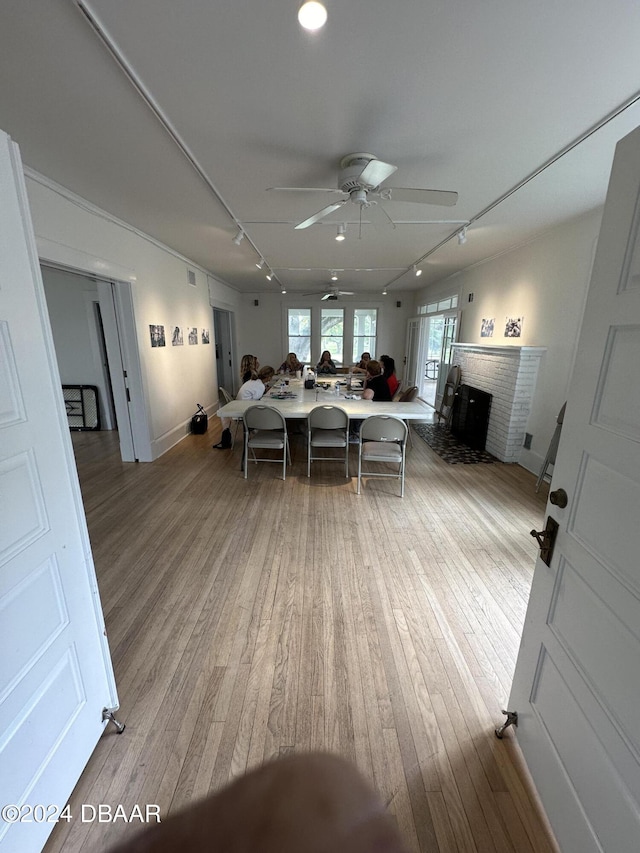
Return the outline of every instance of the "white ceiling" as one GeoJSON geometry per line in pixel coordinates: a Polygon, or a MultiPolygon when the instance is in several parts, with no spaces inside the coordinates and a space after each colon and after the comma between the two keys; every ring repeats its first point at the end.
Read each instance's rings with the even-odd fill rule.
{"type": "Polygon", "coordinates": [[[297,0],[82,0],[86,15],[73,0],[3,0],[0,15],[0,126],[19,143],[25,164],[184,254],[242,292],[320,290],[329,286],[329,270],[340,269],[338,285],[358,293],[424,287],[603,203],[615,142],[640,123],[640,102],[631,104],[639,88],[640,4],[633,0],[493,0],[488,3],[361,0],[326,0],[329,21],[321,32],[309,35],[297,24],[297,0]],[[458,191],[456,207],[387,202],[384,210],[397,224],[395,229],[378,209],[365,210],[359,237],[358,208],[350,203],[318,224],[297,232],[292,226],[339,197],[266,191],[271,186],[336,187],[340,158],[363,150],[399,167],[387,185],[458,191]],[[491,210],[486,210],[611,115],[618,114],[491,210]],[[254,265],[261,255],[276,275],[270,283],[254,265]],[[85,16],[97,20],[113,49],[109,51],[85,16]],[[347,221],[347,241],[335,242],[336,225],[347,221]],[[467,243],[460,246],[454,235],[469,221],[467,243]],[[424,275],[415,279],[411,265],[423,260],[424,275]],[[248,237],[234,246],[238,222],[248,237]]]}

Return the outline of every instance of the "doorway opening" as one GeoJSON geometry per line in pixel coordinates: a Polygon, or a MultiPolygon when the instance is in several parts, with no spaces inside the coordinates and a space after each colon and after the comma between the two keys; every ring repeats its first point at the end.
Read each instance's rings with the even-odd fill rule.
{"type": "Polygon", "coordinates": [[[452,345],[457,339],[460,315],[457,309],[457,297],[452,297],[425,307],[420,315],[409,320],[407,330],[405,382],[407,386],[417,385],[418,389],[418,396],[431,407],[437,409],[441,402],[447,375],[452,362],[452,345]],[[433,313],[426,313],[429,308],[433,313]]]}
{"type": "Polygon", "coordinates": [[[213,313],[217,385],[226,389],[234,396],[238,389],[234,379],[236,372],[234,368],[233,327],[233,317],[230,311],[214,308],[213,313]]]}
{"type": "Polygon", "coordinates": [[[102,279],[88,272],[41,260],[40,265],[56,352],[59,373],[63,384],[96,386],[101,421],[108,430],[118,430],[121,456],[123,462],[151,459],[144,438],[148,433],[142,400],[140,372],[130,283],[102,279]],[[134,396],[131,392],[132,387],[137,390],[134,396]]]}

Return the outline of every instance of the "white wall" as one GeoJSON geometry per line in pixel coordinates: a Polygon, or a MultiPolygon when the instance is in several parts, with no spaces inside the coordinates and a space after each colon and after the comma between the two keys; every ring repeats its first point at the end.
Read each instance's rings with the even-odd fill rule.
{"type": "Polygon", "coordinates": [[[152,458],[156,458],[187,434],[190,420],[198,402],[210,412],[215,411],[218,402],[211,303],[234,312],[239,306],[238,294],[229,287],[219,282],[194,264],[128,225],[112,217],[50,181],[26,169],[27,188],[40,259],[109,279],[132,282],[135,322],[152,458]],[[151,348],[149,330],[150,324],[164,324],[168,345],[163,348],[151,348]],[[172,347],[170,329],[176,325],[185,327],[185,342],[183,347],[172,347]],[[199,343],[189,347],[186,337],[187,327],[197,327],[199,343]],[[210,345],[201,345],[202,328],[210,330],[210,345]],[[196,286],[187,283],[187,270],[195,272],[196,286]]]}
{"type": "Polygon", "coordinates": [[[533,436],[531,451],[522,450],[520,464],[538,474],[556,424],[556,417],[567,396],[602,211],[599,209],[567,223],[527,244],[470,268],[416,295],[416,305],[431,301],[435,297],[458,293],[461,312],[460,342],[466,343],[547,347],[542,359],[527,429],[533,436]],[[503,337],[506,316],[524,318],[521,338],[503,337]],[[496,320],[494,338],[481,338],[480,333],[482,318],[496,320]],[[473,294],[473,301],[469,302],[469,294],[473,294]]]}
{"type": "MultiPolygon", "coordinates": [[[[310,308],[319,319],[321,307],[341,307],[347,310],[355,308],[378,308],[378,315],[376,355],[387,354],[396,359],[398,377],[402,377],[407,321],[413,312],[413,294],[397,292],[386,297],[376,295],[369,299],[345,297],[337,301],[323,302],[319,295],[301,297],[295,294],[263,293],[243,294],[238,326],[238,352],[257,355],[261,364],[269,364],[277,369],[287,355],[287,311],[289,307],[310,308]],[[395,306],[399,300],[402,307],[395,306]],[[259,302],[258,306],[253,305],[255,300],[259,302]]],[[[313,358],[320,359],[320,339],[314,342],[313,358]]]]}

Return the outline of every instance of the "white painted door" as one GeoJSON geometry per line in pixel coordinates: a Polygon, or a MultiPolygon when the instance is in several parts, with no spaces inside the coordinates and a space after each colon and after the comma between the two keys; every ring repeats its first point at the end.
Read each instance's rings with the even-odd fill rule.
{"type": "Polygon", "coordinates": [[[418,358],[420,346],[420,318],[416,318],[409,319],[407,327],[406,352],[404,370],[404,383],[403,387],[410,387],[418,384],[418,358]]]}
{"type": "Polygon", "coordinates": [[[640,845],[640,127],[619,143],[616,153],[551,490],[565,489],[569,499],[565,509],[549,505],[548,511],[559,523],[558,538],[550,568],[538,559],[509,706],[519,714],[517,736],[563,853],[638,853],[640,845]]]}
{"type": "Polygon", "coordinates": [[[57,810],[62,809],[103,730],[102,708],[117,708],[117,697],[63,400],[17,146],[0,131],[0,650],[0,805],[5,807],[0,817],[0,847],[3,853],[35,853],[43,848],[57,810]],[[40,804],[47,810],[32,810],[40,804]]]}

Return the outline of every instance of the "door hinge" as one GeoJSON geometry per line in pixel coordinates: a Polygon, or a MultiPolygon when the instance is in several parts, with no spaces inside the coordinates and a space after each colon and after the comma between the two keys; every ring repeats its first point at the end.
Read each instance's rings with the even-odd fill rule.
{"type": "Polygon", "coordinates": [[[130,404],[131,400],[130,391],[128,387],[124,390],[126,390],[127,403],[128,401],[130,404]]]}

